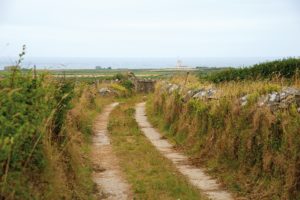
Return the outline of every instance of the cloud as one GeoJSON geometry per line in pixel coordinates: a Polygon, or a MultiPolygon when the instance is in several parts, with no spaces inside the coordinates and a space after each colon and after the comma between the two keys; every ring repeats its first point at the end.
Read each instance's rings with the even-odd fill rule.
{"type": "Polygon", "coordinates": [[[0,26],[2,21],[3,22],[4,21],[7,14],[7,12],[9,9],[9,0],[1,0],[0,3],[0,26]]]}
{"type": "Polygon", "coordinates": [[[242,1],[236,0],[219,1],[213,0],[114,0],[107,1],[91,0],[66,0],[62,1],[56,0],[0,0],[0,9],[5,10],[2,14],[0,25],[0,46],[10,42],[8,54],[15,54],[24,42],[28,45],[29,54],[33,56],[160,56],[175,56],[179,55],[192,56],[249,56],[262,55],[266,56],[281,55],[294,55],[300,54],[299,49],[300,38],[296,35],[300,33],[299,21],[300,17],[296,9],[299,5],[296,0],[283,1],[279,0],[246,0],[242,1]]]}

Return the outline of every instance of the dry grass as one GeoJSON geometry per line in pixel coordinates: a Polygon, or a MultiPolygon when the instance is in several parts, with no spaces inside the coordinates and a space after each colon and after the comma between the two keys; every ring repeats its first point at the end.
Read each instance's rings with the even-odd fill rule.
{"type": "MultiPolygon", "coordinates": [[[[246,196],[251,199],[295,199],[300,198],[300,175],[299,171],[300,163],[300,142],[299,138],[300,130],[300,116],[293,105],[289,109],[272,112],[268,107],[258,107],[256,103],[259,96],[281,88],[286,81],[278,80],[273,82],[258,81],[254,82],[232,82],[214,86],[204,83],[188,83],[187,87],[194,88],[189,85],[199,85],[196,87],[217,87],[219,91],[219,100],[191,100],[186,103],[182,103],[182,95],[179,91],[169,95],[159,90],[160,83],[153,97],[148,103],[148,114],[152,122],[166,133],[166,137],[171,139],[189,155],[195,164],[207,166],[211,173],[218,177],[229,189],[242,196],[246,196]],[[249,104],[243,108],[239,103],[239,97],[246,94],[250,94],[249,104]]],[[[180,83],[185,79],[176,77],[175,82],[180,83]]],[[[299,87],[297,80],[293,86],[299,87]]],[[[196,80],[190,79],[191,82],[196,80]]]]}
{"type": "Polygon", "coordinates": [[[46,169],[42,175],[47,184],[45,184],[43,198],[48,199],[97,199],[94,195],[95,191],[95,186],[91,176],[92,170],[92,165],[89,157],[90,153],[90,145],[92,133],[92,127],[94,119],[101,111],[104,105],[108,104],[113,100],[110,98],[101,98],[97,97],[95,88],[83,85],[77,88],[78,98],[74,98],[74,105],[73,109],[69,111],[64,129],[65,140],[63,146],[56,146],[56,144],[52,143],[50,139],[45,138],[44,143],[44,149],[47,160],[46,169]]]}
{"type": "Polygon", "coordinates": [[[198,190],[191,186],[185,178],[177,172],[172,163],[161,155],[152,145],[143,134],[139,128],[134,118],[134,107],[140,98],[136,97],[119,105],[111,114],[109,124],[109,131],[111,135],[113,148],[120,160],[120,164],[129,183],[131,184],[134,195],[134,199],[161,199],[165,200],[172,199],[185,199],[189,200],[194,199],[203,199],[200,195],[198,190]]]}

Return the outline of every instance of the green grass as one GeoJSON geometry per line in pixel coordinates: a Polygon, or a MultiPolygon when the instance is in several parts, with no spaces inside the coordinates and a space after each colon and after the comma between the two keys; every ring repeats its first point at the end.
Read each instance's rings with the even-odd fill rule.
{"type": "MultiPolygon", "coordinates": [[[[79,82],[94,83],[95,81],[99,81],[115,79],[116,74],[126,74],[129,72],[133,72],[138,78],[143,79],[151,78],[152,79],[158,79],[169,78],[175,75],[179,75],[186,74],[187,71],[190,71],[191,74],[198,74],[199,69],[195,70],[191,70],[183,69],[179,70],[169,69],[113,69],[109,70],[105,69],[98,70],[94,69],[61,69],[57,70],[37,70],[38,74],[48,73],[56,77],[60,77],[64,76],[68,79],[72,80],[75,82],[79,82]]],[[[0,80],[11,72],[3,70],[0,70],[0,80]]],[[[210,71],[211,70],[204,68],[199,70],[206,75],[206,71],[210,71]]]]}
{"type": "MultiPolygon", "coordinates": [[[[188,71],[184,69],[180,70],[168,69],[118,69],[106,70],[86,69],[80,69],[76,70],[53,70],[49,71],[52,75],[59,76],[66,75],[66,77],[70,78],[75,77],[81,79],[83,78],[88,79],[95,79],[99,80],[108,79],[113,79],[115,75],[122,73],[123,74],[127,74],[128,72],[132,72],[139,78],[150,78],[154,79],[167,78],[172,76],[173,75],[184,74],[188,71]]],[[[198,71],[199,70],[194,70],[190,72],[193,73],[197,73],[198,71]]]]}
{"type": "Polygon", "coordinates": [[[170,161],[163,157],[147,139],[142,133],[137,124],[134,118],[134,112],[135,114],[134,106],[137,101],[136,98],[123,103],[112,112],[109,123],[109,131],[111,135],[113,148],[120,160],[121,167],[125,173],[127,179],[132,187],[132,191],[134,195],[134,199],[162,199],[166,200],[171,199],[204,199],[198,190],[189,184],[185,178],[180,174],[176,170],[170,161]]]}

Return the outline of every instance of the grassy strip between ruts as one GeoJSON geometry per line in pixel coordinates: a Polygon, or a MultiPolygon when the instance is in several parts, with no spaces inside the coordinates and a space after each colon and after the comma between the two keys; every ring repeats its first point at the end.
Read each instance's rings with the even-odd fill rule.
{"type": "Polygon", "coordinates": [[[176,170],[170,161],[163,157],[147,139],[142,133],[137,124],[134,118],[135,109],[134,108],[136,102],[139,98],[135,98],[120,104],[111,114],[108,128],[112,141],[113,148],[120,160],[120,164],[123,171],[132,188],[134,195],[134,199],[165,199],[163,200],[172,199],[205,199],[198,190],[189,184],[185,178],[180,174],[176,170]]]}

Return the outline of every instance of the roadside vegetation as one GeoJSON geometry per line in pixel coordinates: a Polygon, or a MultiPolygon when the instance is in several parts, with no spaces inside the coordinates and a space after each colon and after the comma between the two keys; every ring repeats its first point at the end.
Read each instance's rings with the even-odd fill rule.
{"type": "Polygon", "coordinates": [[[300,199],[300,176],[299,172],[300,164],[300,142],[299,138],[300,122],[300,116],[294,103],[285,108],[273,110],[267,106],[259,106],[258,102],[261,96],[268,94],[273,91],[278,91],[287,85],[300,89],[298,78],[293,76],[290,80],[282,79],[274,79],[270,81],[238,81],[226,82],[215,85],[209,82],[192,77],[186,82],[186,77],[176,77],[168,81],[181,86],[177,89],[171,90],[165,90],[167,83],[163,81],[158,83],[154,94],[147,102],[147,113],[152,123],[164,133],[166,137],[175,143],[177,147],[189,155],[194,165],[206,166],[210,174],[216,176],[229,189],[238,195],[253,199],[300,199]],[[215,88],[217,92],[213,99],[195,98],[185,99],[187,92],[198,88],[215,88]],[[248,101],[246,105],[241,105],[241,99],[243,95],[248,95],[248,101]]]}
{"type": "MultiPolygon", "coordinates": [[[[93,122],[104,106],[114,101],[122,102],[110,115],[109,128],[113,148],[120,160],[121,167],[132,188],[135,199],[204,199],[199,191],[191,185],[175,168],[170,161],[163,157],[152,145],[142,133],[134,118],[134,105],[146,99],[134,91],[133,82],[125,71],[105,70],[107,77],[81,77],[79,71],[69,71],[70,77],[64,76],[64,72],[57,72],[58,76],[46,72],[31,70],[23,70],[19,67],[12,67],[9,71],[1,72],[0,81],[0,199],[96,199],[96,188],[92,180],[92,165],[89,159],[93,122]]],[[[251,199],[300,199],[300,141],[299,137],[300,125],[299,106],[294,102],[281,108],[272,109],[271,106],[259,106],[260,98],[280,91],[287,86],[300,89],[300,81],[298,76],[299,60],[293,58],[283,60],[259,64],[249,68],[224,70],[200,68],[200,79],[191,72],[175,72],[170,74],[166,71],[155,71],[155,77],[163,79],[157,83],[155,93],[148,96],[147,113],[150,120],[177,148],[189,156],[194,165],[205,166],[210,174],[222,182],[225,187],[239,196],[251,199]],[[187,98],[188,91],[208,91],[209,88],[215,94],[209,98],[187,98]],[[245,105],[241,102],[243,98],[247,99],[245,105]],[[168,83],[172,83],[170,91],[168,83]],[[175,83],[178,87],[173,87],[175,83]]],[[[144,78],[152,71],[137,71],[144,78]]],[[[20,65],[24,54],[22,53],[17,65],[20,65]]],[[[93,75],[93,69],[86,72],[93,75]]]]}
{"type": "MultiPolygon", "coordinates": [[[[285,78],[289,79],[293,77],[299,73],[300,67],[300,58],[287,58],[289,59],[275,60],[277,61],[268,62],[257,64],[251,67],[241,68],[229,68],[211,73],[206,77],[206,79],[215,83],[221,83],[227,81],[232,81],[251,80],[266,79],[270,80],[276,76],[281,78],[285,78]]],[[[198,74],[203,77],[201,70],[198,74]]]]}
{"type": "Polygon", "coordinates": [[[33,70],[23,71],[17,68],[13,68],[2,77],[0,84],[0,164],[1,168],[0,173],[0,199],[92,199],[93,195],[94,185],[91,178],[91,165],[89,159],[89,145],[93,120],[97,113],[100,112],[102,107],[108,100],[99,100],[96,96],[96,92],[94,88],[80,82],[76,83],[72,81],[62,78],[57,79],[46,73],[37,75],[33,70]]]}
{"type": "Polygon", "coordinates": [[[140,130],[134,118],[135,111],[134,107],[136,103],[142,100],[140,96],[135,97],[124,101],[111,113],[109,124],[109,132],[111,136],[113,148],[120,161],[120,165],[129,183],[131,184],[134,195],[134,199],[165,199],[163,200],[172,199],[205,199],[200,196],[199,191],[190,185],[186,179],[181,175],[176,170],[170,161],[163,157],[147,139],[140,130]]]}

